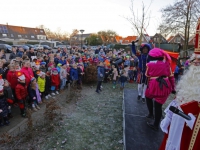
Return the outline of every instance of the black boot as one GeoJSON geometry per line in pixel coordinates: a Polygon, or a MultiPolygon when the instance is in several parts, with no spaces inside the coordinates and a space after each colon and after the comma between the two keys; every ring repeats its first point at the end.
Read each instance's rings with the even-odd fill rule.
{"type": "Polygon", "coordinates": [[[7,127],[10,123],[8,119],[8,117],[3,117],[4,121],[4,123],[7,127]]]}
{"type": "Polygon", "coordinates": [[[4,126],[3,119],[4,118],[0,118],[0,127],[4,126]]]}
{"type": "Polygon", "coordinates": [[[146,98],[142,98],[142,103],[145,103],[146,100],[144,99],[146,98]]]}
{"type": "Polygon", "coordinates": [[[8,118],[10,118],[8,119],[13,118],[12,114],[10,113],[8,113],[8,118]]]}
{"type": "Polygon", "coordinates": [[[26,117],[26,114],[24,109],[20,109],[21,113],[21,115],[22,117],[26,117]]]}
{"type": "Polygon", "coordinates": [[[159,127],[155,126],[155,125],[148,122],[147,121],[147,125],[154,130],[157,131],[159,130],[159,127]]]}
{"type": "Polygon", "coordinates": [[[138,94],[137,100],[140,101],[141,96],[139,95],[138,94]]]}
{"type": "Polygon", "coordinates": [[[146,118],[150,119],[154,119],[154,116],[150,114],[149,114],[145,116],[147,117],[146,118]]]}

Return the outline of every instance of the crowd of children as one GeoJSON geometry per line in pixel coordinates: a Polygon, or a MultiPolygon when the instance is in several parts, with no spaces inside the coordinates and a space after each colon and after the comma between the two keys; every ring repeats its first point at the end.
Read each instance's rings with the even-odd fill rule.
{"type": "Polygon", "coordinates": [[[26,116],[26,111],[27,107],[31,108],[34,112],[40,110],[40,105],[44,99],[48,99],[58,94],[64,90],[68,83],[75,85],[78,89],[82,89],[82,81],[85,73],[84,72],[85,68],[91,65],[97,66],[98,76],[97,74],[98,83],[96,92],[100,94],[102,81],[107,82],[109,79],[113,81],[113,88],[115,89],[118,82],[122,83],[120,89],[123,89],[125,85],[125,82],[130,81],[131,83],[136,80],[136,74],[137,60],[132,57],[127,53],[120,50],[107,50],[100,47],[95,51],[90,49],[86,49],[74,48],[70,50],[58,48],[57,53],[41,48],[35,53],[31,47],[29,51],[24,52],[23,49],[16,53],[16,49],[17,48],[13,47],[13,52],[9,55],[13,57],[8,60],[6,60],[4,56],[0,61],[0,126],[7,125],[9,124],[9,118],[12,118],[11,107],[19,107],[22,118],[26,116]]]}

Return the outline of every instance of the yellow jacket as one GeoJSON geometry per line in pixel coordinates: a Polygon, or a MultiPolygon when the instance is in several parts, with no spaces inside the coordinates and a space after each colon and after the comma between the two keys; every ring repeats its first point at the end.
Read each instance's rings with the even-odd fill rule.
{"type": "Polygon", "coordinates": [[[45,81],[46,83],[45,79],[43,79],[39,77],[38,76],[37,82],[39,89],[40,92],[44,92],[45,90],[45,81]]]}

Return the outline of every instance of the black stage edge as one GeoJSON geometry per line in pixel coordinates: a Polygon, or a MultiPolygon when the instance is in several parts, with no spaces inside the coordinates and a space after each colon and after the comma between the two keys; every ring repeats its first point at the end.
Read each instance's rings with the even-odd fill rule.
{"type": "Polygon", "coordinates": [[[140,100],[138,103],[137,98],[137,91],[132,89],[124,89],[123,104],[123,128],[124,136],[123,134],[124,146],[124,150],[158,150],[162,141],[164,133],[159,129],[159,131],[155,131],[148,127],[146,122],[149,121],[144,116],[148,113],[146,104],[143,104],[140,100]]]}

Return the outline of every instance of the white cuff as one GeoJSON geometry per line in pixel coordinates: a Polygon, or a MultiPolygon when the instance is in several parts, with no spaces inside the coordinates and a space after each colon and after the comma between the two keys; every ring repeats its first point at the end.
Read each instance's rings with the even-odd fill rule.
{"type": "Polygon", "coordinates": [[[190,113],[188,114],[191,118],[191,120],[187,120],[185,119],[186,124],[190,127],[191,131],[193,128],[193,126],[195,122],[196,118],[193,114],[190,113]]]}

